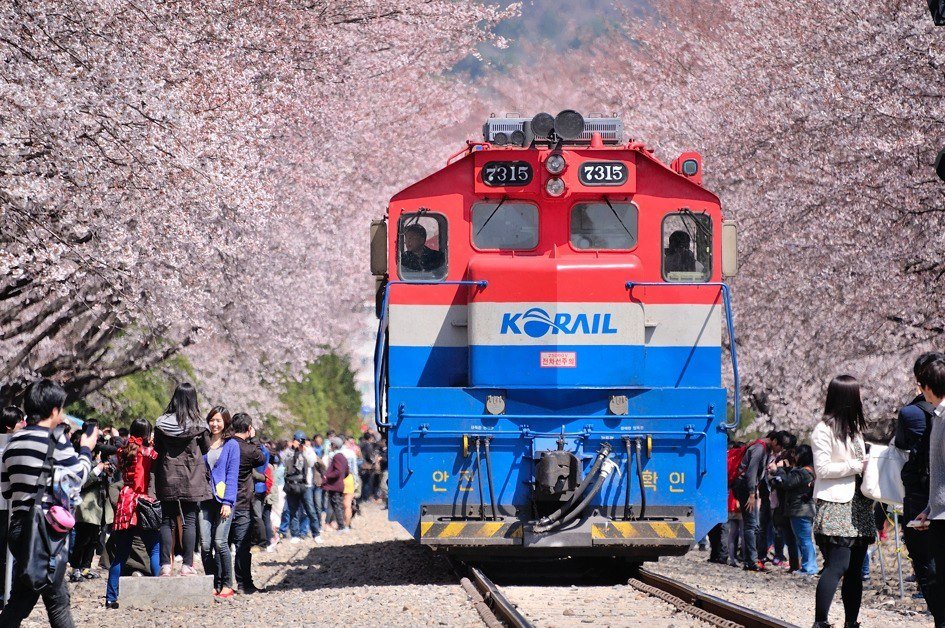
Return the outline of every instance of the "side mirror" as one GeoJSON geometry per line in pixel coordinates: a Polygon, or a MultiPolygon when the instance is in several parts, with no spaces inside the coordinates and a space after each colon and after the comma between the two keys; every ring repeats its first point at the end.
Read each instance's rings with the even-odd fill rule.
{"type": "Polygon", "coordinates": [[[723,277],[733,277],[737,275],[738,264],[737,253],[737,227],[735,221],[723,221],[722,226],[722,273],[723,277]]]}
{"type": "Polygon", "coordinates": [[[386,220],[376,220],[371,222],[370,241],[370,263],[371,273],[375,276],[383,276],[387,274],[388,270],[387,241],[387,224],[386,220]]]}

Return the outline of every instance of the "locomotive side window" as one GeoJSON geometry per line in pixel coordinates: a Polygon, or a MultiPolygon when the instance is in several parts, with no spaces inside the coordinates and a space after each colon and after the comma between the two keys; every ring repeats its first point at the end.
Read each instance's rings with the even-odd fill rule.
{"type": "Polygon", "coordinates": [[[663,220],[662,233],[662,273],[665,280],[671,282],[700,282],[707,281],[711,274],[712,244],[712,222],[708,215],[687,211],[667,215],[663,220]]]}
{"type": "Polygon", "coordinates": [[[422,211],[417,213],[405,213],[400,217],[398,235],[398,264],[400,278],[407,280],[441,280],[447,275],[447,222],[445,216],[422,211]]]}
{"type": "Polygon", "coordinates": [[[572,209],[570,224],[570,240],[575,249],[624,250],[633,248],[637,241],[637,208],[633,203],[589,202],[576,204],[572,209]]]}
{"type": "Polygon", "coordinates": [[[534,249],[538,245],[539,235],[538,228],[539,214],[537,206],[527,203],[503,201],[476,203],[471,210],[473,242],[474,246],[479,249],[524,250],[534,249]]]}

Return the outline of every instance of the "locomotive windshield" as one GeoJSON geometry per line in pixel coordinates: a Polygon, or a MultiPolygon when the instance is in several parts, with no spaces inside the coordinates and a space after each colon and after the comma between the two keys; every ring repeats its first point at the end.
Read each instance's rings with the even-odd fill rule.
{"type": "Polygon", "coordinates": [[[527,203],[506,201],[501,203],[497,202],[476,203],[472,208],[472,229],[474,246],[479,249],[528,250],[538,246],[539,234],[538,230],[539,212],[537,206],[527,203]]]}
{"type": "Polygon", "coordinates": [[[415,213],[406,213],[400,218],[398,240],[398,261],[400,278],[407,280],[436,280],[444,278],[447,272],[447,227],[446,218],[439,214],[432,214],[426,211],[415,213]]]}
{"type": "Polygon", "coordinates": [[[662,263],[664,280],[672,282],[698,282],[707,281],[711,274],[712,225],[710,216],[686,211],[668,215],[663,219],[662,238],[663,250],[662,263]]]}
{"type": "Polygon", "coordinates": [[[571,243],[576,249],[623,250],[634,248],[637,240],[637,207],[630,203],[613,203],[606,201],[600,202],[577,203],[572,209],[570,225],[571,243]]]}

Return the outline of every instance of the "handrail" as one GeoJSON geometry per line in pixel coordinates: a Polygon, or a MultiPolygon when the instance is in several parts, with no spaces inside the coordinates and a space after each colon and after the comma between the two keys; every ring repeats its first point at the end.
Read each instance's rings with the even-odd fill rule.
{"type": "Polygon", "coordinates": [[[414,281],[406,280],[397,280],[389,282],[385,285],[376,340],[374,357],[375,365],[375,424],[379,431],[386,432],[391,426],[391,422],[382,420],[382,376],[387,363],[387,356],[384,351],[387,334],[389,299],[391,287],[398,285],[434,285],[438,286],[449,285],[486,287],[489,283],[484,280],[454,280],[440,281],[418,280],[414,281]]]}
{"type": "Polygon", "coordinates": [[[636,287],[718,287],[722,293],[726,316],[728,333],[730,341],[730,352],[733,370],[734,388],[734,406],[733,419],[732,423],[726,419],[721,426],[724,430],[735,430],[740,424],[740,381],[737,358],[736,344],[729,286],[723,282],[708,282],[704,283],[690,282],[673,283],[669,282],[642,282],[628,281],[626,287],[629,291],[636,287]]]}

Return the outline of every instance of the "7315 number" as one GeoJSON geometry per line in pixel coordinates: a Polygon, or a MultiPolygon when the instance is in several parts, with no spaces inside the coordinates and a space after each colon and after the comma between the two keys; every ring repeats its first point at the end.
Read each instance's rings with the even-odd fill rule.
{"type": "Polygon", "coordinates": [[[533,175],[532,167],[528,162],[520,161],[492,161],[485,164],[482,168],[481,174],[483,182],[490,187],[523,186],[527,185],[532,181],[533,175]]]}
{"type": "Polygon", "coordinates": [[[626,164],[621,162],[607,162],[596,161],[592,162],[585,162],[580,165],[579,172],[579,178],[582,184],[590,186],[617,186],[626,183],[628,176],[628,169],[626,164]]]}

